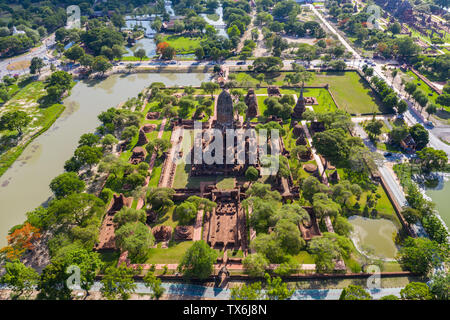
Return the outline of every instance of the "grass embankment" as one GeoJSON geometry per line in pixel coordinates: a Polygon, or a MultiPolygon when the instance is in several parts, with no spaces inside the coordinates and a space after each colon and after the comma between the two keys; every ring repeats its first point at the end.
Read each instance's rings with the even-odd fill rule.
{"type": "Polygon", "coordinates": [[[0,116],[5,112],[18,110],[26,112],[32,119],[31,123],[24,129],[21,137],[19,137],[18,132],[6,130],[0,131],[0,138],[1,142],[0,151],[0,177],[9,168],[20,155],[29,143],[50,128],[63,111],[65,107],[61,104],[54,104],[47,106],[40,105],[39,101],[46,93],[44,82],[36,81],[27,84],[21,88],[20,84],[17,85],[16,94],[7,102],[3,106],[0,112],[0,116]]]}

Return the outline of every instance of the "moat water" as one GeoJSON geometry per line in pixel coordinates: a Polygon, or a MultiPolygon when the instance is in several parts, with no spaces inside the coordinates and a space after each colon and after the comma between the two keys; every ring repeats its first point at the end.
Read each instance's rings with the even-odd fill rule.
{"type": "Polygon", "coordinates": [[[64,163],[71,157],[78,144],[79,137],[84,133],[93,132],[100,124],[97,117],[100,113],[125,101],[129,98],[134,97],[153,82],[162,82],[169,86],[177,86],[189,85],[198,86],[204,81],[208,81],[210,74],[196,73],[176,73],[168,74],[147,73],[143,74],[114,75],[102,81],[90,82],[79,82],[73,87],[71,95],[64,102],[66,108],[50,129],[30,143],[22,154],[0,179],[0,248],[6,244],[6,236],[10,228],[25,221],[26,213],[46,202],[52,195],[49,184],[52,179],[63,172],[64,163]]]}
{"type": "Polygon", "coordinates": [[[387,260],[394,260],[398,250],[394,240],[395,235],[397,234],[398,230],[392,221],[385,219],[371,219],[358,216],[351,216],[348,221],[353,225],[354,229],[352,235],[352,240],[359,251],[363,254],[367,256],[387,260]]]}

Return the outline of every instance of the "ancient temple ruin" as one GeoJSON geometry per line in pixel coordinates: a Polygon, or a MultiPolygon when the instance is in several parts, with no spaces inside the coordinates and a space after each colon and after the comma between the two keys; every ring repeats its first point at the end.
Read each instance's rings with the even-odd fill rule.
{"type": "Polygon", "coordinates": [[[246,111],[247,118],[253,118],[257,116],[258,114],[258,107],[257,98],[254,89],[250,88],[247,94],[244,99],[244,101],[248,108],[247,109],[247,113],[246,111]]]}

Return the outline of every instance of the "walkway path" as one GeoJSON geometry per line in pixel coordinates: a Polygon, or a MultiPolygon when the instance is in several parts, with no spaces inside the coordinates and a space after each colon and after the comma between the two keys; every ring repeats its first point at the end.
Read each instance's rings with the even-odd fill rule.
{"type": "MultiPolygon", "coordinates": [[[[144,188],[147,188],[150,180],[151,178],[152,171],[156,160],[157,154],[156,152],[153,152],[149,164],[149,168],[148,170],[149,174],[146,179],[145,183],[144,188]]],[[[161,123],[160,126],[158,134],[158,139],[161,139],[164,132],[164,129],[168,118],[164,118],[161,123]]],[[[138,199],[138,202],[136,207],[137,209],[141,209],[143,207],[145,198],[145,193],[143,196],[138,199]]]]}

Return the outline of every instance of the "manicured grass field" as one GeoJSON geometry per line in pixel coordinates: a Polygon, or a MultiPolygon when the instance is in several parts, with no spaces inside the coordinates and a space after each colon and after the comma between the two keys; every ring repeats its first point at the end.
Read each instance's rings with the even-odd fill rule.
{"type": "Polygon", "coordinates": [[[148,264],[174,264],[179,263],[182,257],[187,250],[193,245],[194,241],[186,241],[182,242],[177,242],[165,249],[159,248],[151,248],[149,251],[149,256],[145,263],[148,264]]]}
{"type": "Polygon", "coordinates": [[[300,251],[297,255],[293,256],[293,259],[300,264],[314,264],[314,258],[311,254],[304,250],[302,251],[300,251]]]}
{"type": "MultiPolygon", "coordinates": [[[[373,91],[364,80],[360,77],[358,73],[349,71],[350,72],[331,72],[315,73],[312,80],[304,85],[309,86],[321,86],[328,84],[330,90],[334,96],[339,107],[340,108],[352,114],[372,113],[375,112],[380,113],[387,112],[379,99],[373,91]]],[[[252,73],[236,73],[236,81],[241,82],[250,82],[255,86],[261,82],[253,77],[256,75],[252,73]]],[[[280,86],[289,84],[283,80],[288,73],[280,73],[277,77],[273,78],[270,84],[280,86]]],[[[329,98],[322,96],[323,102],[322,106],[330,107],[329,98]]],[[[316,112],[325,112],[319,105],[316,112]]],[[[268,81],[262,81],[260,85],[269,85],[268,81]]]]}
{"type": "Polygon", "coordinates": [[[195,49],[199,47],[200,45],[200,41],[203,40],[199,37],[191,38],[179,35],[168,35],[163,37],[163,41],[164,41],[170,44],[170,46],[174,48],[178,54],[187,54],[194,53],[195,49]]]}

